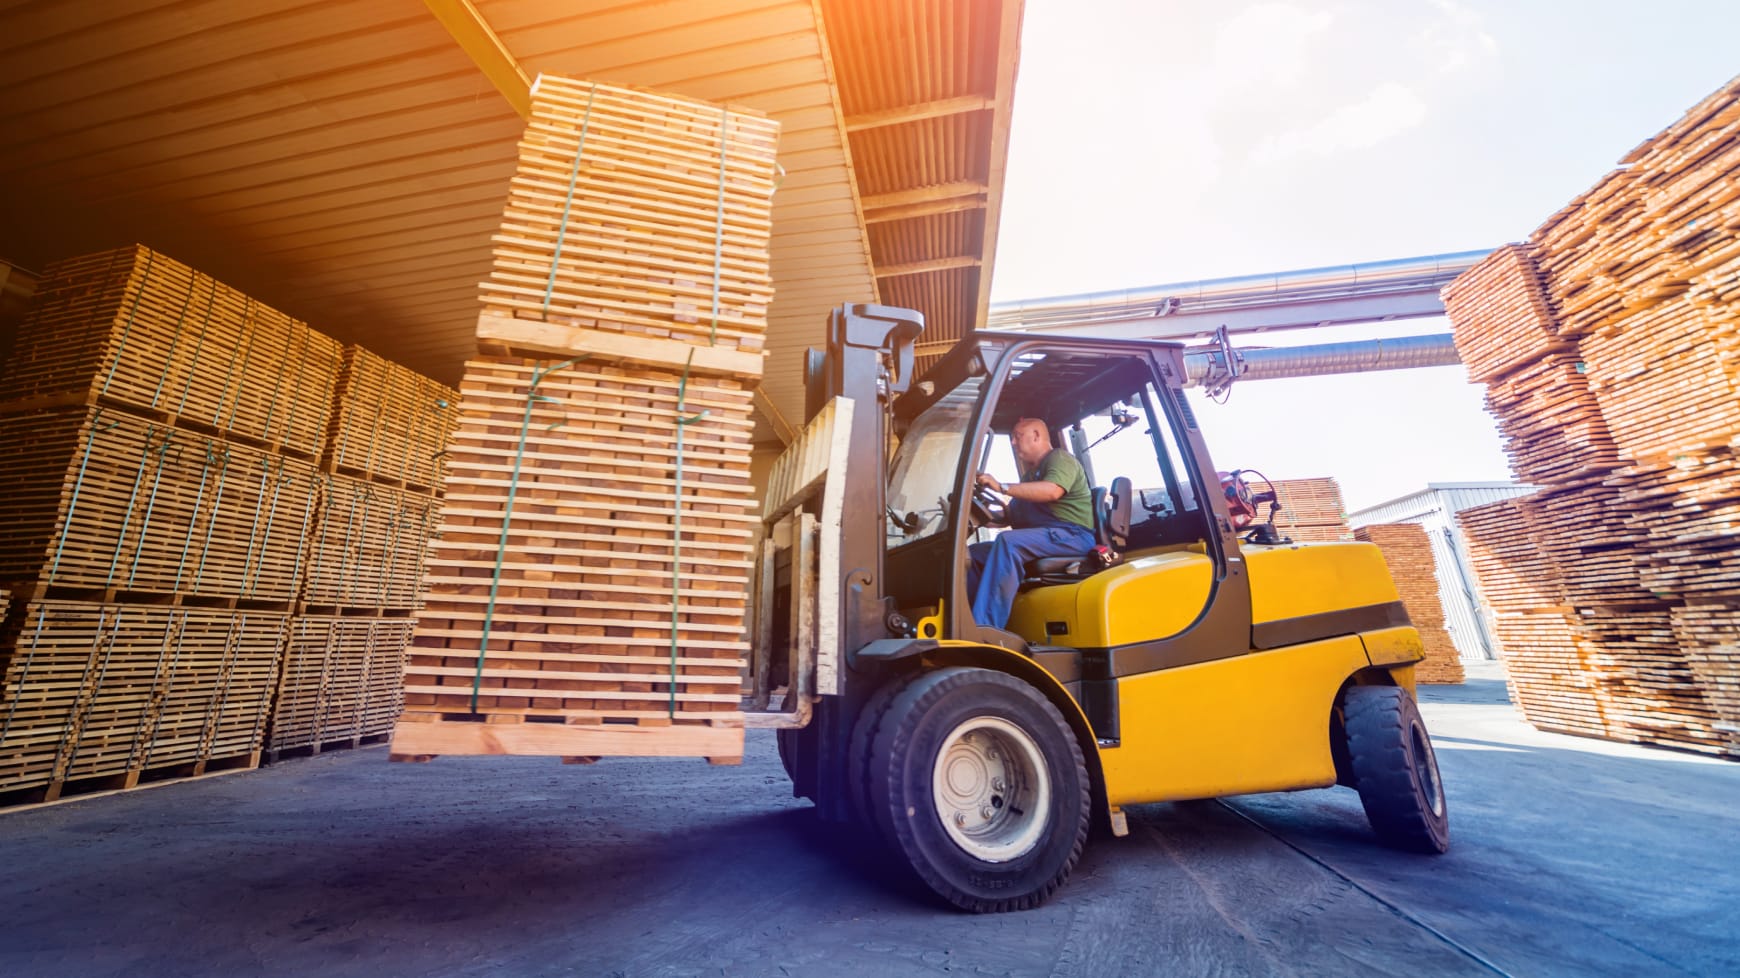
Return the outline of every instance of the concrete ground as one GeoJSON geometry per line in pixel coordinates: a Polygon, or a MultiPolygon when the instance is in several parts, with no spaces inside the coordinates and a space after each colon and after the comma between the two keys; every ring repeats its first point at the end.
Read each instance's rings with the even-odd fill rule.
{"type": "Polygon", "coordinates": [[[1319,975],[1738,975],[1740,958],[1740,764],[1535,732],[1517,719],[1492,671],[1480,669],[1466,686],[1425,688],[1425,715],[1434,733],[1452,813],[1453,850],[1438,859],[1397,853],[1373,844],[1354,793],[1342,789],[1135,808],[1129,838],[1094,840],[1068,887],[1043,909],[981,918],[945,910],[879,872],[868,853],[815,825],[807,803],[792,800],[769,735],[754,733],[742,768],[620,760],[576,768],[537,758],[444,758],[427,765],[388,765],[384,747],[335,753],[243,773],[0,814],[0,976],[64,976],[498,976],[1319,975]]]}

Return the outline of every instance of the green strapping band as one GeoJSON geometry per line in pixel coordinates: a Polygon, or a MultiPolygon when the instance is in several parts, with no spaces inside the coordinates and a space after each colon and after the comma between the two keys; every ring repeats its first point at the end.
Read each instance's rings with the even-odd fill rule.
{"type": "Polygon", "coordinates": [[[710,345],[716,344],[721,297],[723,233],[723,215],[725,195],[729,131],[729,110],[722,110],[721,150],[716,217],[716,232],[711,315],[712,322],[709,340],[710,345]]]}
{"type": "Polygon", "coordinates": [[[691,349],[679,386],[675,425],[677,430],[676,461],[674,477],[675,487],[671,620],[669,703],[668,717],[675,719],[678,679],[678,634],[680,619],[680,595],[682,544],[682,496],[684,465],[684,432],[688,426],[701,420],[710,413],[706,410],[687,418],[682,416],[686,408],[686,389],[694,356],[691,349]]]}
{"type": "Polygon", "coordinates": [[[117,428],[120,422],[112,422],[106,425],[100,424],[104,409],[98,408],[92,416],[84,453],[69,502],[67,513],[62,525],[60,535],[47,576],[47,583],[53,583],[68,535],[72,528],[96,438],[100,433],[117,428]]]}
{"type": "Polygon", "coordinates": [[[196,272],[190,281],[187,294],[184,299],[175,329],[175,336],[164,359],[164,365],[157,386],[150,403],[152,408],[156,408],[175,362],[175,356],[179,346],[187,319],[187,314],[192,302],[198,283],[198,276],[196,272]]]}
{"type": "Polygon", "coordinates": [[[555,400],[536,393],[538,385],[550,374],[574,365],[585,359],[584,355],[547,368],[534,368],[523,417],[513,468],[510,479],[496,558],[481,635],[470,705],[470,712],[476,712],[487,651],[508,543],[514,506],[525,453],[531,418],[535,404],[540,401],[551,402],[555,400]]]}
{"type": "Polygon", "coordinates": [[[573,200],[577,184],[578,173],[583,155],[597,86],[595,81],[590,88],[563,208],[541,312],[547,316],[553,297],[553,291],[573,200]]]}
{"type": "Polygon", "coordinates": [[[191,546],[191,541],[198,524],[198,515],[203,509],[205,488],[210,478],[210,473],[214,464],[218,464],[219,457],[213,451],[213,441],[207,437],[204,444],[205,460],[202,464],[201,479],[193,503],[192,511],[195,515],[189,520],[174,579],[175,590],[180,590],[182,576],[191,546]]]}
{"type": "Polygon", "coordinates": [[[113,583],[122,549],[132,522],[134,509],[151,455],[156,451],[159,456],[159,476],[161,472],[161,456],[173,435],[173,429],[152,424],[147,427],[145,442],[140,457],[139,467],[124,512],[124,517],[117,538],[116,546],[111,558],[111,563],[105,577],[105,585],[113,583]],[[164,433],[162,446],[154,444],[160,431],[164,433]]]}
{"type": "MultiPolygon", "coordinates": [[[[156,449],[157,461],[151,491],[148,498],[140,528],[138,544],[132,559],[128,579],[128,587],[131,588],[135,581],[140,562],[147,552],[146,544],[169,452],[176,433],[174,429],[165,428],[163,432],[163,441],[156,449]]],[[[181,455],[177,450],[177,462],[181,455]]]]}
{"type": "Polygon", "coordinates": [[[205,340],[211,321],[218,285],[214,278],[208,300],[198,339],[190,363],[188,377],[184,385],[175,413],[179,414],[184,413],[188,397],[192,390],[194,380],[198,375],[198,368],[205,340]]]}

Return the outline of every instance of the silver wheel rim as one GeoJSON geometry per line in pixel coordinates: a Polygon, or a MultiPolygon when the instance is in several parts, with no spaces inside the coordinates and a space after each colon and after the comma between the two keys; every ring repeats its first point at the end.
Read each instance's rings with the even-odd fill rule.
{"type": "Polygon", "coordinates": [[[1414,723],[1411,729],[1412,744],[1418,782],[1434,816],[1442,816],[1445,807],[1443,791],[1437,772],[1434,753],[1429,738],[1421,724],[1414,723]]]}
{"type": "Polygon", "coordinates": [[[1017,725],[997,717],[975,717],[960,724],[949,733],[939,749],[933,771],[933,802],[939,820],[953,841],[969,854],[987,863],[1007,862],[1034,850],[1044,834],[1049,816],[1052,789],[1044,757],[1034,739],[1017,725]]]}

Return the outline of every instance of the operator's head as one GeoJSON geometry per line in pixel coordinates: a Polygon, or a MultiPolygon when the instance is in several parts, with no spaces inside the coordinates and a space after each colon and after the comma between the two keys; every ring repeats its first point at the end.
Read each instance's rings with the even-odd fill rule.
{"type": "Polygon", "coordinates": [[[1022,418],[1017,421],[1011,431],[1011,442],[1017,457],[1024,466],[1030,466],[1038,463],[1052,448],[1049,431],[1045,423],[1038,418],[1022,418]]]}

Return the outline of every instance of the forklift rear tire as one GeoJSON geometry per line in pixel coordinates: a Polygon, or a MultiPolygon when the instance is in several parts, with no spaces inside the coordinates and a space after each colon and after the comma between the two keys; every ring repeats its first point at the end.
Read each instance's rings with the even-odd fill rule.
{"type": "Polygon", "coordinates": [[[1348,749],[1359,796],[1373,830],[1388,846],[1431,855],[1446,852],[1449,842],[1447,802],[1430,738],[1413,697],[1403,688],[1384,686],[1356,686],[1346,690],[1343,707],[1348,749]]]}
{"type": "Polygon", "coordinates": [[[1040,905],[1066,881],[1083,851],[1090,820],[1089,778],[1080,746],[1058,709],[1030,685],[1008,674],[984,669],[951,667],[921,674],[898,690],[875,729],[867,771],[872,816],[918,879],[954,906],[977,913],[1027,909],[1040,905]]]}

